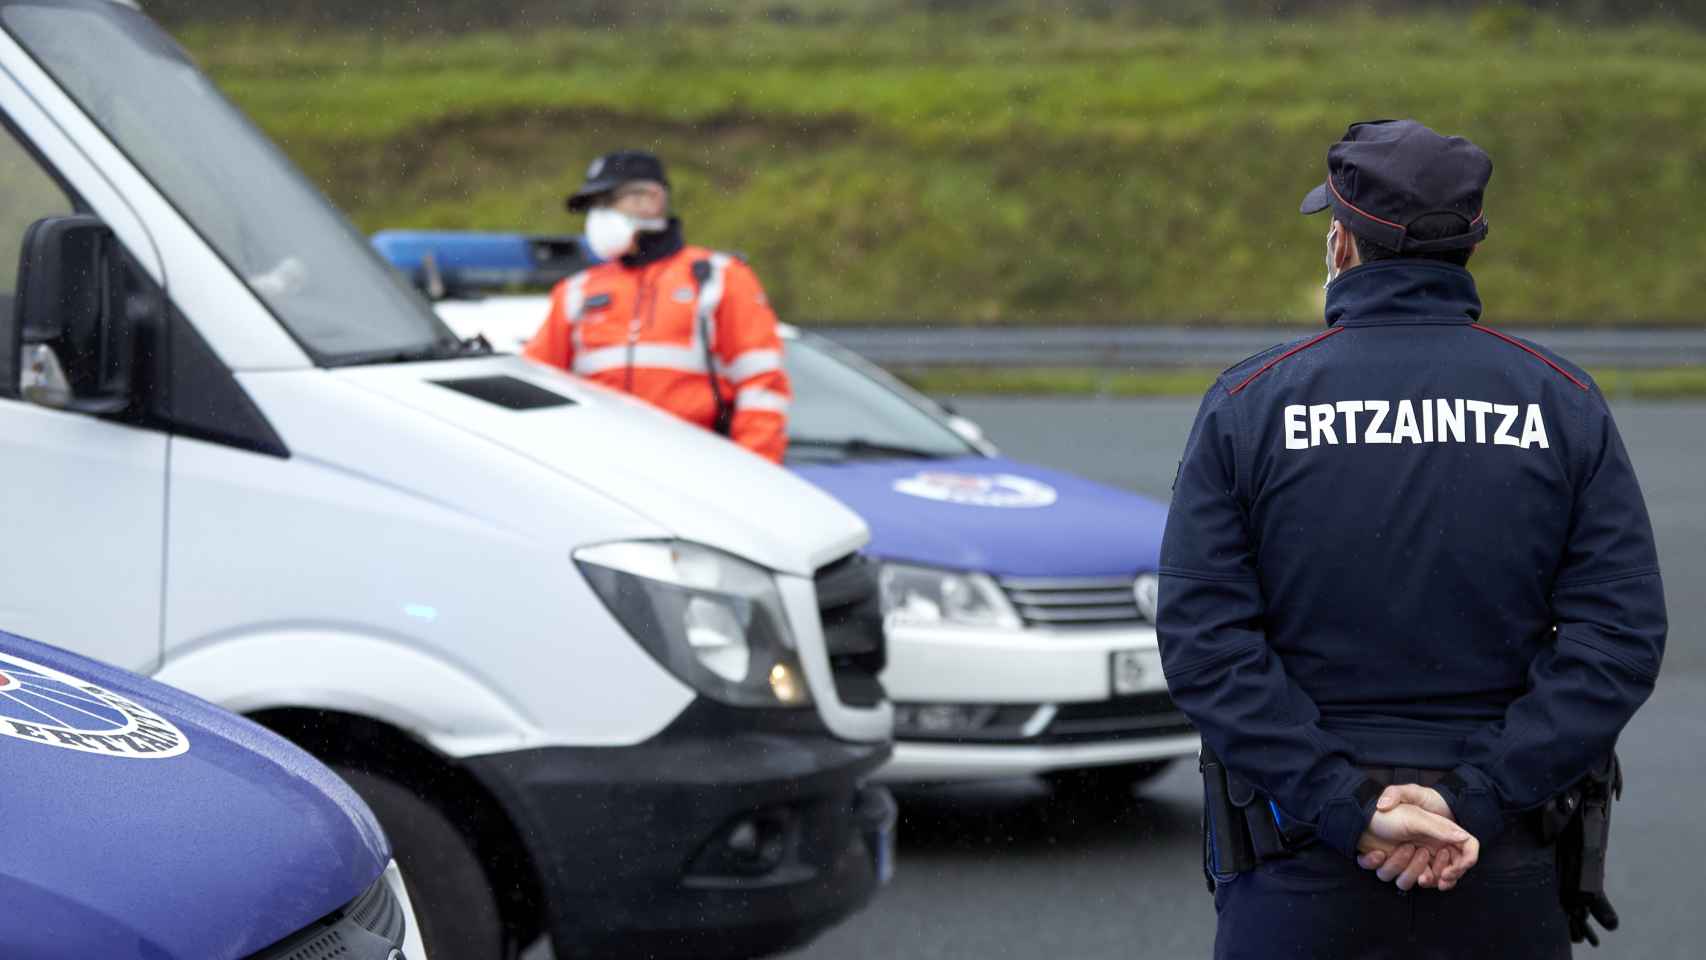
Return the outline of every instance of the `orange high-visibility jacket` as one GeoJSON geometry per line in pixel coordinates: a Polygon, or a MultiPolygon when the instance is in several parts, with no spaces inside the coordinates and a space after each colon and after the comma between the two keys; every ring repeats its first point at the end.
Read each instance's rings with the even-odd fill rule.
{"type": "Polygon", "coordinates": [[[715,366],[714,385],[734,410],[729,435],[736,443],[779,463],[786,447],[786,414],[793,392],[782,366],[782,348],[776,318],[752,269],[737,257],[689,245],[663,258],[634,267],[615,260],[583,270],[553,288],[548,317],[524,350],[526,356],[635,395],[707,429],[714,427],[717,407],[710,367],[715,366]],[[703,284],[694,277],[693,264],[707,262],[703,284]],[[713,358],[708,362],[705,335],[713,358]]]}

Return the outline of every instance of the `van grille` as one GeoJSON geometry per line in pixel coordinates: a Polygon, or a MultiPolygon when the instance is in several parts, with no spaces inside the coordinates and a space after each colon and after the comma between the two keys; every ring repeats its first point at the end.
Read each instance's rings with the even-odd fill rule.
{"type": "Polygon", "coordinates": [[[1034,626],[1079,626],[1118,625],[1148,622],[1140,612],[1134,592],[1135,577],[1129,576],[1106,577],[1000,578],[998,582],[1025,623],[1034,626]]]}
{"type": "Polygon", "coordinates": [[[876,564],[859,554],[853,554],[818,570],[814,578],[825,639],[838,696],[847,706],[872,707],[886,698],[877,677],[886,664],[886,652],[876,564]]]}

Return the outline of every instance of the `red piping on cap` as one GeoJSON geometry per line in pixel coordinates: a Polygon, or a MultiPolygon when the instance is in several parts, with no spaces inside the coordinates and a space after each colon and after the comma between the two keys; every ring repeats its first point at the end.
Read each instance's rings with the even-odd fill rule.
{"type": "Polygon", "coordinates": [[[1228,391],[1229,395],[1235,395],[1241,391],[1254,380],[1281,362],[1302,351],[1338,333],[1344,332],[1345,327],[1335,326],[1328,330],[1293,348],[1266,363],[1228,391]]]}
{"type": "Polygon", "coordinates": [[[1361,209],[1344,198],[1337,189],[1333,181],[1333,177],[1330,173],[1327,182],[1329,187],[1337,199],[1348,208],[1369,219],[1402,231],[1408,231],[1405,225],[1386,220],[1361,209]]]}
{"type": "MultiPolygon", "coordinates": [[[[1334,195],[1342,204],[1364,217],[1407,233],[1409,227],[1376,216],[1351,203],[1342,196],[1333,181],[1333,177],[1330,172],[1326,182],[1334,195]]],[[[1484,208],[1468,223],[1472,227],[1484,218],[1484,208]]]]}
{"type": "Polygon", "coordinates": [[[1522,342],[1498,331],[1477,323],[1471,323],[1472,328],[1491,335],[1522,350],[1539,359],[1579,388],[1585,391],[1589,391],[1590,387],[1564,369],[1558,364],[1522,342]]]}

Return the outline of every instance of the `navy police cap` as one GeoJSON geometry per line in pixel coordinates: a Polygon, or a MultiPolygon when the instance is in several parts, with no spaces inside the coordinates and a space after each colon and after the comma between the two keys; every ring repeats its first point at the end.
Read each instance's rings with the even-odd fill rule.
{"type": "Polygon", "coordinates": [[[610,192],[624,183],[643,180],[656,182],[668,186],[663,164],[655,154],[639,150],[620,150],[600,156],[587,169],[584,183],[566,198],[566,205],[571,212],[581,212],[589,208],[596,197],[610,192]]]}
{"type": "Polygon", "coordinates": [[[1332,207],[1335,216],[1358,236],[1399,252],[1430,252],[1469,248],[1480,242],[1489,232],[1482,199],[1493,168],[1489,155],[1466,138],[1443,136],[1415,120],[1382,120],[1351,124],[1343,138],[1328,149],[1328,179],[1305,196],[1299,211],[1309,215],[1332,207]],[[1462,221],[1461,232],[1425,240],[1408,238],[1408,230],[1419,218],[1441,214],[1453,215],[1462,221]]]}

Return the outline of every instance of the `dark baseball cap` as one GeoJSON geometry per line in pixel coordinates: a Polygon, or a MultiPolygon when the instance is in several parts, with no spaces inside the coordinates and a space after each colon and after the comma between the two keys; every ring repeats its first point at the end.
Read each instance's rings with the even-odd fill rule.
{"type": "Polygon", "coordinates": [[[1335,216],[1359,236],[1399,252],[1432,252],[1469,248],[1480,242],[1489,232],[1482,199],[1493,169],[1489,155],[1466,138],[1443,136],[1415,120],[1384,120],[1352,123],[1341,140],[1328,148],[1328,179],[1304,197],[1299,212],[1313,214],[1331,207],[1335,216]],[[1426,240],[1408,238],[1408,229],[1421,217],[1449,214],[1462,220],[1462,232],[1426,240]]]}
{"type": "Polygon", "coordinates": [[[662,161],[651,152],[636,150],[620,150],[597,157],[586,170],[584,183],[566,198],[566,206],[572,212],[581,212],[587,209],[596,197],[610,192],[625,183],[642,180],[653,181],[669,186],[662,161]]]}

